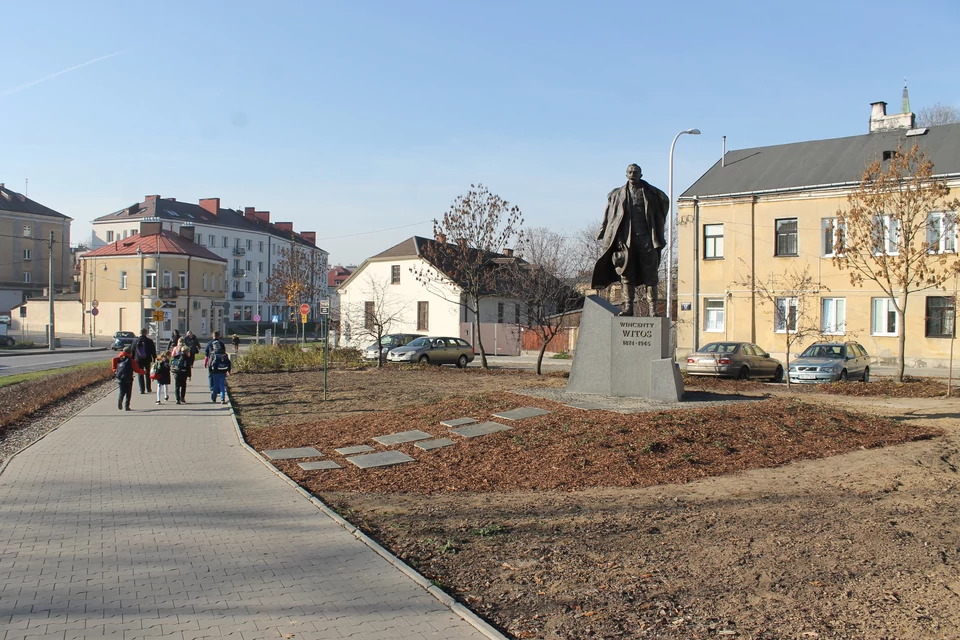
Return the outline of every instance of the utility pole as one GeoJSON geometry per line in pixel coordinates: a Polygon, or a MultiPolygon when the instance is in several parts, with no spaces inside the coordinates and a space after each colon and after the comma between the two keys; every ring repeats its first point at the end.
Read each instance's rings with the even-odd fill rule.
{"type": "Polygon", "coordinates": [[[54,300],[54,232],[51,230],[49,241],[49,269],[48,288],[49,310],[48,347],[51,352],[55,351],[55,323],[54,300]]]}

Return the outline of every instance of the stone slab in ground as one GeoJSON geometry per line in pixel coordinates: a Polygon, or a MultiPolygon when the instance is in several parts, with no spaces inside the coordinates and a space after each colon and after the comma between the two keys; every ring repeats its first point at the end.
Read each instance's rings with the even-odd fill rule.
{"type": "Polygon", "coordinates": [[[383,436],[378,436],[373,438],[374,441],[382,445],[387,446],[429,439],[434,437],[430,434],[420,430],[410,430],[383,436]]]}
{"type": "Polygon", "coordinates": [[[466,438],[472,438],[507,430],[512,430],[512,427],[491,421],[450,430],[454,433],[466,438]]]}
{"type": "Polygon", "coordinates": [[[526,418],[533,417],[550,413],[550,411],[533,407],[524,407],[494,414],[494,417],[511,420],[518,420],[526,418]]]}
{"type": "Polygon", "coordinates": [[[345,456],[360,453],[370,452],[376,450],[374,448],[368,445],[357,445],[355,446],[345,447],[336,449],[334,450],[338,453],[345,456]]]}
{"type": "Polygon", "coordinates": [[[464,418],[459,418],[441,421],[440,425],[452,428],[475,423],[478,421],[474,418],[468,417],[462,417],[464,418]]]}
{"type": "Polygon", "coordinates": [[[272,460],[284,460],[311,457],[318,457],[323,455],[320,451],[313,447],[300,447],[298,448],[268,450],[262,451],[263,455],[272,460]]]}
{"type": "Polygon", "coordinates": [[[338,469],[342,468],[341,466],[332,460],[325,460],[323,461],[317,461],[301,463],[297,463],[299,467],[304,470],[319,470],[338,469]]]}
{"type": "Polygon", "coordinates": [[[565,405],[565,406],[583,410],[614,410],[612,406],[603,403],[595,402],[573,402],[565,405]]]}
{"type": "Polygon", "coordinates": [[[397,465],[415,461],[415,459],[399,451],[389,451],[363,455],[348,458],[349,461],[362,469],[397,465]]]}
{"type": "Polygon", "coordinates": [[[414,446],[425,451],[441,448],[453,445],[454,441],[448,438],[441,438],[439,439],[429,440],[418,442],[414,446]]]}

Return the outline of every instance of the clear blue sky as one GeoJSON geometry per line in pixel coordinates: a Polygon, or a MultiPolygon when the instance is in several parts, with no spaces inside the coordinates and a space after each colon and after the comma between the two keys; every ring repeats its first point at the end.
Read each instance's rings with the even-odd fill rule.
{"type": "Polygon", "coordinates": [[[195,202],[202,197],[221,197],[223,206],[271,210],[274,221],[294,221],[296,230],[315,230],[332,263],[357,263],[411,235],[431,235],[430,219],[441,217],[456,196],[478,181],[522,209],[527,224],[567,232],[600,221],[607,191],[623,183],[626,164],[638,162],[647,180],[667,191],[670,142],[678,131],[696,126],[704,135],[681,137],[675,157],[675,194],[679,194],[720,158],[722,135],[733,149],[866,133],[870,101],[887,101],[889,112],[899,112],[903,80],[907,77],[913,111],[938,102],[960,107],[956,44],[960,2],[945,1],[673,2],[394,1],[384,2],[8,2],[0,4],[2,78],[0,82],[0,181],[21,192],[29,178],[29,197],[74,218],[73,242],[89,238],[91,220],[154,194],[195,202]]]}

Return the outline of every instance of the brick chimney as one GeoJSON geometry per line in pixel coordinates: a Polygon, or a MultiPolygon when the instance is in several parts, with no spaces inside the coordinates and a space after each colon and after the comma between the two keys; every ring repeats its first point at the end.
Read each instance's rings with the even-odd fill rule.
{"type": "Polygon", "coordinates": [[[252,220],[256,219],[256,214],[255,207],[245,207],[243,214],[244,218],[252,220]]]}
{"type": "Polygon", "coordinates": [[[511,248],[504,248],[503,251],[503,255],[507,257],[513,257],[515,251],[511,248]]]}
{"type": "Polygon", "coordinates": [[[146,195],[144,201],[146,203],[153,202],[160,199],[160,195],[146,195]]]}
{"type": "Polygon", "coordinates": [[[312,231],[305,231],[300,234],[303,239],[311,245],[316,246],[316,232],[312,231]]]}
{"type": "Polygon", "coordinates": [[[215,216],[219,215],[220,203],[220,198],[204,198],[199,200],[199,205],[201,208],[215,216]]]}
{"type": "Polygon", "coordinates": [[[883,101],[871,103],[871,113],[869,123],[869,133],[884,131],[888,131],[902,129],[910,129],[914,127],[915,119],[915,115],[911,112],[896,114],[886,114],[886,108],[887,104],[883,101]]]}
{"type": "Polygon", "coordinates": [[[270,211],[255,211],[254,214],[257,220],[261,221],[265,223],[270,223],[270,211]]]}
{"type": "Polygon", "coordinates": [[[293,232],[293,222],[276,222],[275,225],[277,229],[282,231],[293,232]]]}
{"type": "Polygon", "coordinates": [[[191,242],[195,242],[195,227],[190,223],[185,223],[180,226],[179,231],[179,235],[185,239],[191,242]]]}
{"type": "Polygon", "coordinates": [[[162,232],[162,222],[160,218],[154,217],[150,217],[148,218],[142,218],[140,224],[140,235],[143,236],[156,235],[162,232]]]}

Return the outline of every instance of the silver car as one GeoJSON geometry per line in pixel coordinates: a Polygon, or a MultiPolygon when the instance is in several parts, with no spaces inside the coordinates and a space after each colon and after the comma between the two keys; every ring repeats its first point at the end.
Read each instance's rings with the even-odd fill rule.
{"type": "MultiPolygon", "coordinates": [[[[385,359],[390,350],[399,346],[403,346],[407,344],[421,336],[413,334],[391,334],[382,336],[380,341],[382,354],[385,359]]],[[[366,360],[378,360],[377,347],[377,343],[375,342],[365,348],[363,352],[363,358],[366,360]]]]}
{"type": "Polygon", "coordinates": [[[852,379],[858,379],[868,383],[870,374],[870,358],[865,349],[857,342],[848,341],[835,343],[816,343],[808,347],[795,359],[789,365],[788,375],[791,383],[808,383],[846,381],[852,379]]]}
{"type": "Polygon", "coordinates": [[[690,375],[733,377],[744,380],[754,377],[767,377],[778,383],[782,380],[784,371],[782,363],[755,344],[746,342],[716,342],[705,345],[687,357],[686,372],[690,375]]]}
{"type": "Polygon", "coordinates": [[[397,363],[413,363],[441,365],[446,364],[454,364],[458,367],[463,368],[475,358],[472,346],[463,339],[452,337],[420,337],[406,345],[391,349],[387,354],[387,361],[397,363]]]}

